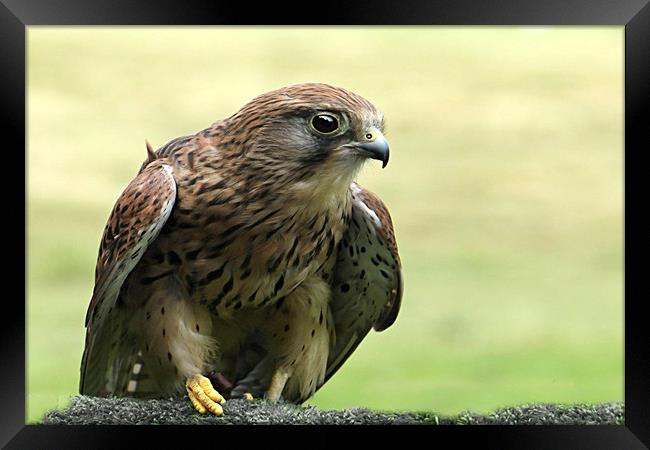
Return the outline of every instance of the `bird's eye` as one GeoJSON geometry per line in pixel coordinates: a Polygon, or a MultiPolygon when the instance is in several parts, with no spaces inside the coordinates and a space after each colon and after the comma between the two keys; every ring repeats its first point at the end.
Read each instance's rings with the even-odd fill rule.
{"type": "Polygon", "coordinates": [[[334,116],[329,114],[318,114],[312,118],[311,123],[312,127],[318,132],[322,134],[330,134],[334,132],[339,129],[339,123],[338,119],[334,116]]]}

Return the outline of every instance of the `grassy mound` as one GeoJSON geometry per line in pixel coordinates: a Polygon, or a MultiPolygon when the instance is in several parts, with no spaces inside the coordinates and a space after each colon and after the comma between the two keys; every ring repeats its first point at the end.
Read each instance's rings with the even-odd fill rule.
{"type": "Polygon", "coordinates": [[[138,400],[123,398],[111,399],[81,396],[76,396],[66,410],[48,412],[42,420],[42,424],[67,424],[74,425],[97,424],[204,424],[208,425],[235,424],[268,424],[272,425],[289,424],[329,425],[382,424],[420,424],[443,425],[457,424],[524,425],[549,425],[554,424],[577,425],[615,425],[624,423],[624,405],[620,403],[605,403],[594,405],[574,405],[568,406],[552,404],[529,405],[501,409],[486,415],[468,412],[452,417],[443,417],[427,412],[380,412],[361,408],[344,410],[323,410],[284,403],[272,403],[262,400],[229,400],[224,407],[224,416],[199,415],[185,398],[175,398],[156,400],[138,400]]]}

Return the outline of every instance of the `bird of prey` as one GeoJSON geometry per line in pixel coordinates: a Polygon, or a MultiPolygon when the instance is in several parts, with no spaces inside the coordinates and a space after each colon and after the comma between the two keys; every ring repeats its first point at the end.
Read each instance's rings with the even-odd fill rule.
{"type": "Polygon", "coordinates": [[[393,324],[400,308],[403,286],[401,268],[391,218],[385,205],[377,196],[353,181],[366,159],[377,159],[386,167],[390,150],[383,133],[384,115],[364,98],[347,90],[320,83],[305,83],[282,88],[256,97],[235,114],[195,134],[175,139],[155,151],[147,142],[148,158],[114,205],[102,237],[96,267],[94,289],[87,313],[85,348],[81,364],[80,393],[85,395],[149,398],[181,394],[184,390],[198,412],[222,415],[224,399],[254,396],[302,404],[338,370],[372,328],[380,332],[393,324]]]}

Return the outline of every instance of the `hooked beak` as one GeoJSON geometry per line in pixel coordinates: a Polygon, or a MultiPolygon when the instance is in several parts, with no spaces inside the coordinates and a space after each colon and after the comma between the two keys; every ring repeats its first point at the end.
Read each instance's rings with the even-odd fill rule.
{"type": "Polygon", "coordinates": [[[368,157],[382,161],[382,168],[385,168],[389,159],[389,145],[383,134],[375,127],[370,127],[365,133],[362,141],[359,146],[363,151],[367,153],[368,157]]]}

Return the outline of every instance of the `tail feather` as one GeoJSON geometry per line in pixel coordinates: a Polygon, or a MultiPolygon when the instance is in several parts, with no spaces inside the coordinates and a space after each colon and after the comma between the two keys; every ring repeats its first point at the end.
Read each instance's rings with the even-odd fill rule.
{"type": "MultiPolygon", "coordinates": [[[[117,317],[113,320],[105,320],[97,328],[86,334],[86,343],[82,359],[79,392],[84,395],[103,397],[116,396],[123,396],[127,395],[131,371],[138,357],[138,351],[136,341],[133,335],[125,328],[126,319],[117,317]]],[[[121,314],[114,310],[112,314],[121,314]]],[[[89,327],[95,326],[91,321],[89,327]]]]}

